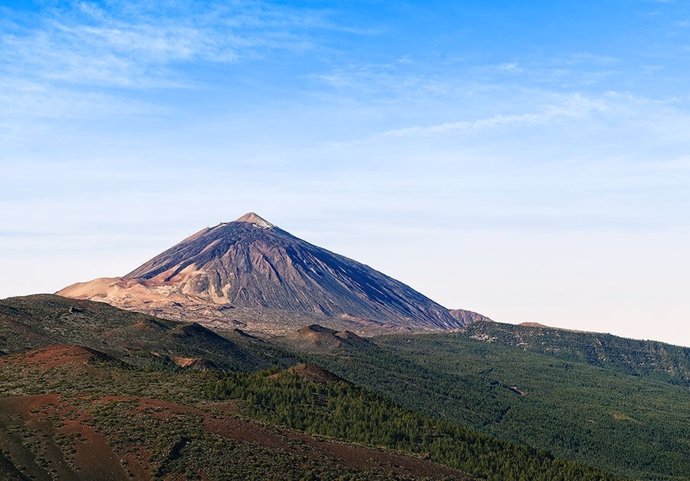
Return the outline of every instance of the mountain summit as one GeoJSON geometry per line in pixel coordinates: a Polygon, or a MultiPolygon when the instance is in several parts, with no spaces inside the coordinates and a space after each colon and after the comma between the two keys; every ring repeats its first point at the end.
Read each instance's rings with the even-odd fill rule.
{"type": "Polygon", "coordinates": [[[213,320],[261,330],[278,331],[287,324],[300,325],[314,320],[331,319],[331,326],[359,330],[375,327],[402,330],[445,330],[463,327],[467,321],[408,286],[367,266],[304,241],[281,229],[254,213],[247,213],[235,221],[203,229],[150,260],[123,277],[100,279],[67,287],[58,293],[63,296],[104,301],[119,307],[186,320],[213,320]]]}
{"type": "Polygon", "coordinates": [[[262,228],[271,228],[275,227],[275,226],[261,217],[257,214],[253,212],[250,212],[235,220],[235,222],[244,222],[249,223],[262,228]]]}

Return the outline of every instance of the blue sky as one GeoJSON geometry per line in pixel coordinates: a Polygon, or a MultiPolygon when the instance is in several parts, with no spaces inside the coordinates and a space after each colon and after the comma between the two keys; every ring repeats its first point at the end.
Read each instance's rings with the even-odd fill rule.
{"type": "Polygon", "coordinates": [[[298,236],[362,261],[404,281],[448,307],[468,307],[505,322],[533,321],[690,345],[690,91],[690,4],[680,1],[471,1],[379,2],[375,1],[249,2],[0,2],[0,269],[0,296],[55,290],[76,281],[123,274],[190,233],[253,210],[298,236]]]}

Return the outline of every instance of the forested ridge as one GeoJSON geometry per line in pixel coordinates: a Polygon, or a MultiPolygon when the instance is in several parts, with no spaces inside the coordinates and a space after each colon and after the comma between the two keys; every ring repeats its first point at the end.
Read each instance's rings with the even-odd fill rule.
{"type": "Polygon", "coordinates": [[[617,369],[603,367],[471,338],[464,333],[378,337],[374,339],[381,349],[340,351],[307,354],[311,360],[360,385],[366,386],[407,408],[511,441],[549,450],[560,458],[579,460],[634,479],[655,480],[673,480],[690,479],[690,393],[687,388],[646,376],[626,374],[617,369]]]}
{"type": "Polygon", "coordinates": [[[573,331],[546,327],[514,325],[491,322],[479,322],[470,326],[462,335],[469,338],[537,353],[546,354],[566,360],[587,363],[595,366],[619,371],[623,373],[690,387],[690,348],[655,341],[630,339],[603,333],[573,331]]]}
{"type": "Polygon", "coordinates": [[[490,436],[479,434],[456,424],[420,414],[403,408],[382,396],[374,394],[347,382],[318,383],[305,381],[294,374],[284,373],[230,374],[207,390],[207,395],[214,399],[238,398],[244,401],[248,413],[255,418],[309,432],[349,441],[414,453],[489,481],[610,480],[622,479],[583,464],[558,460],[546,451],[502,441],[490,436]]]}

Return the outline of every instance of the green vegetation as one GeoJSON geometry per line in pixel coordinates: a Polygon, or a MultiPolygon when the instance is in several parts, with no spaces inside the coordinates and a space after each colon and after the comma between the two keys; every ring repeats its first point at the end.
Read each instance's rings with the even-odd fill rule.
{"type": "Polygon", "coordinates": [[[690,348],[671,345],[659,342],[628,339],[606,334],[571,331],[559,329],[519,326],[489,322],[481,322],[470,326],[463,336],[496,344],[548,355],[575,362],[581,362],[635,376],[645,377],[683,386],[690,387],[690,348]]]}
{"type": "MultiPolygon", "coordinates": [[[[245,443],[207,430],[208,415],[227,420],[227,413],[213,411],[213,402],[229,403],[242,406],[242,414],[269,424],[273,436],[278,432],[288,456],[264,454],[288,469],[294,465],[307,466],[325,480],[339,463],[304,454],[313,450],[277,425],[365,445],[402,451],[488,479],[612,479],[582,464],[641,481],[690,481],[690,390],[688,384],[688,349],[603,335],[480,323],[462,333],[378,337],[373,342],[317,330],[285,340],[290,349],[235,332],[222,337],[198,325],[176,323],[113,308],[105,304],[41,295],[0,301],[0,350],[11,353],[54,344],[80,344],[108,354],[80,350],[26,358],[22,368],[12,355],[0,357],[0,404],[28,394],[58,393],[71,408],[51,421],[60,424],[87,413],[94,427],[122,454],[130,452],[125,440],[134,439],[153,469],[186,477],[194,456],[169,458],[170,451],[193,454],[192,448],[214,453],[215,447],[249,460],[245,443]],[[278,370],[306,360],[321,366],[351,382],[315,383],[278,370]],[[156,413],[142,399],[161,400],[185,407],[172,417],[180,422],[158,423],[156,413]],[[89,363],[59,364],[60,355],[89,357],[89,363]],[[191,368],[181,368],[180,357],[190,362],[191,368]]],[[[34,428],[8,421],[0,410],[8,438],[18,439],[27,456],[60,471],[77,466],[79,438],[71,432],[34,433],[34,428]],[[49,461],[56,451],[65,459],[49,461]]],[[[13,470],[8,454],[0,451],[0,469],[13,470]]],[[[254,472],[267,474],[271,469],[250,463],[254,472]]],[[[243,470],[220,460],[217,465],[239,472],[243,470]]],[[[362,476],[362,467],[348,467],[356,476],[362,476]]],[[[48,466],[33,466],[37,473],[48,466]]],[[[269,454],[275,447],[261,446],[269,454]]]]}
{"type": "Polygon", "coordinates": [[[285,437],[286,444],[291,442],[296,449],[274,449],[250,443],[242,442],[210,432],[205,428],[203,415],[195,412],[180,412],[172,416],[160,416],[167,410],[153,406],[138,410],[138,402],[111,402],[93,408],[93,424],[108,436],[109,441],[119,454],[136,458],[145,448],[147,459],[156,480],[170,476],[177,476],[189,480],[201,479],[199,473],[203,472],[208,479],[219,480],[314,480],[334,481],[339,480],[357,481],[361,480],[414,479],[414,477],[388,476],[374,470],[362,472],[340,466],[332,460],[317,458],[296,454],[300,447],[298,442],[285,437]],[[128,424],[123,425],[123,419],[128,419],[128,424]]]}
{"type": "Polygon", "coordinates": [[[352,466],[314,447],[312,441],[284,428],[259,424],[239,415],[235,401],[213,402],[205,395],[226,378],[218,371],[186,371],[129,367],[113,360],[92,357],[86,364],[80,359],[68,364],[47,368],[32,361],[0,364],[0,444],[10,449],[1,452],[0,479],[99,479],[84,474],[89,464],[89,456],[96,458],[99,466],[114,474],[112,479],[119,479],[118,472],[127,479],[141,479],[144,472],[154,479],[316,481],[410,481],[463,479],[458,476],[426,476],[378,465],[352,466]],[[29,411],[32,421],[25,423],[21,414],[25,403],[42,403],[29,411]],[[103,437],[108,446],[94,445],[87,437],[103,437]],[[51,392],[59,396],[43,397],[51,392]],[[79,429],[78,435],[69,430],[79,429]]]}
{"type": "Polygon", "coordinates": [[[229,375],[208,393],[215,398],[238,397],[245,401],[247,412],[253,417],[272,423],[277,423],[308,432],[375,446],[379,446],[414,453],[423,454],[433,460],[490,481],[529,480],[535,481],[546,480],[612,480],[616,477],[581,464],[556,460],[547,452],[539,452],[526,446],[519,446],[476,433],[452,423],[439,420],[404,409],[384,398],[345,382],[323,383],[308,382],[288,373],[270,376],[264,373],[249,375],[229,375]]]}
{"type": "MultiPolygon", "coordinates": [[[[277,449],[224,436],[213,423],[228,423],[235,417],[227,412],[229,403],[240,402],[244,415],[272,426],[277,425],[366,445],[408,453],[456,468],[483,479],[501,481],[544,480],[613,481],[619,478],[581,464],[556,460],[549,454],[475,433],[463,427],[404,409],[383,397],[343,381],[324,383],[309,381],[289,372],[273,370],[254,373],[207,371],[141,370],[94,354],[88,363],[79,362],[43,369],[27,361],[24,367],[0,363],[0,396],[59,393],[60,405],[71,406],[60,416],[51,408],[53,426],[61,426],[68,418],[81,419],[106,438],[118,457],[145,462],[158,477],[171,475],[194,479],[202,472],[214,479],[277,479],[275,473],[289,473],[279,479],[420,479],[424,477],[383,472],[374,465],[364,470],[339,467],[333,459],[309,456],[303,440],[278,427],[266,434],[281,439],[284,447],[277,449]]],[[[58,441],[66,456],[73,460],[76,440],[64,437],[58,441]]],[[[269,429],[256,425],[248,430],[269,429]]]]}
{"type": "Polygon", "coordinates": [[[311,355],[312,361],[351,381],[371,388],[405,407],[511,441],[550,450],[559,458],[578,460],[636,479],[659,480],[690,479],[690,393],[687,388],[624,374],[614,369],[604,369],[474,339],[464,334],[390,336],[375,338],[381,350],[337,352],[329,355],[311,355]]]}
{"type": "Polygon", "coordinates": [[[69,299],[53,295],[34,295],[0,300],[0,351],[11,353],[57,344],[73,344],[89,347],[111,355],[129,364],[145,367],[153,365],[174,367],[180,358],[199,360],[201,367],[214,367],[237,370],[253,370],[267,368],[273,365],[287,365],[296,363],[294,356],[284,350],[246,336],[230,334],[223,337],[197,324],[183,323],[161,319],[139,313],[122,310],[104,303],[69,299]]]}

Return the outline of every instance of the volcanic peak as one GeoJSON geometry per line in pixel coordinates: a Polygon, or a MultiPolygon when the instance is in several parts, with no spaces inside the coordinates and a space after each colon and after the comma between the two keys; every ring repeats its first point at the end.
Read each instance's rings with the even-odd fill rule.
{"type": "Polygon", "coordinates": [[[266,229],[274,228],[275,226],[257,214],[253,212],[248,212],[234,221],[237,222],[242,222],[252,224],[258,227],[266,229]]]}
{"type": "Polygon", "coordinates": [[[356,332],[382,329],[431,331],[461,328],[482,316],[461,311],[457,318],[447,309],[406,285],[365,265],[301,240],[250,211],[235,221],[203,229],[151,259],[123,277],[103,279],[73,285],[61,290],[58,294],[68,297],[103,301],[127,309],[180,320],[216,322],[253,331],[284,333],[297,325],[330,320],[340,331],[347,326],[356,332]]]}

